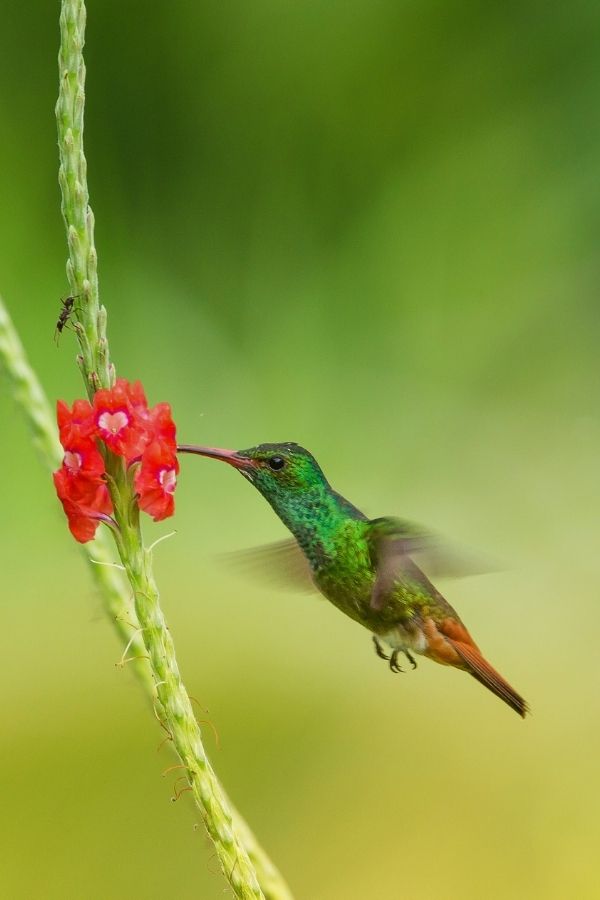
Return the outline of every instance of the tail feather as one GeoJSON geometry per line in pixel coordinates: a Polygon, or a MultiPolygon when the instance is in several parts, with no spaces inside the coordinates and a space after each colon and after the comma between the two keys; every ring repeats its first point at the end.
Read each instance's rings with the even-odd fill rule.
{"type": "Polygon", "coordinates": [[[465,643],[447,638],[465,664],[466,668],[472,676],[502,700],[523,718],[529,710],[527,703],[489,663],[484,659],[476,648],[465,643]]]}

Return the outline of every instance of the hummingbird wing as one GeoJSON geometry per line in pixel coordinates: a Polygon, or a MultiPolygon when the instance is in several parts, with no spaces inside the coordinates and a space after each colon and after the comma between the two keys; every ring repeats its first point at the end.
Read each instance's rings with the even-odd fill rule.
{"type": "Polygon", "coordinates": [[[222,554],[218,557],[235,574],[254,577],[269,587],[300,592],[317,592],[308,561],[294,538],[222,554]]]}
{"type": "Polygon", "coordinates": [[[434,595],[440,594],[430,581],[425,572],[434,577],[462,577],[492,571],[498,568],[494,564],[475,555],[452,547],[440,538],[417,524],[391,517],[371,519],[369,540],[372,547],[376,576],[371,599],[371,608],[381,610],[385,605],[385,601],[395,582],[406,581],[419,585],[434,595]]]}
{"type": "MultiPolygon", "coordinates": [[[[376,596],[384,597],[395,581],[402,577],[435,591],[424,572],[434,577],[459,577],[491,571],[498,567],[471,554],[453,548],[442,539],[416,524],[393,518],[371,520],[371,540],[377,570],[376,596]]],[[[318,591],[313,579],[309,563],[295,539],[293,538],[222,554],[218,558],[230,572],[242,577],[250,577],[271,588],[305,593],[318,591]]]]}

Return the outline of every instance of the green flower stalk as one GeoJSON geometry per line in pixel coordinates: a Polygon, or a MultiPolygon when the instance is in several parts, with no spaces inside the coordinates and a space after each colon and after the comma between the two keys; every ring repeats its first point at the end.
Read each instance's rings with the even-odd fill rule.
{"type": "MultiPolygon", "coordinates": [[[[292,897],[279,874],[257,845],[246,825],[238,821],[208,761],[203,744],[201,731],[180,674],[172,639],[160,606],[158,590],[153,576],[151,549],[144,548],[132,475],[121,458],[105,450],[107,479],[114,512],[116,546],[133,595],[134,623],[138,631],[131,638],[132,655],[147,655],[155,710],[168,734],[185,770],[188,784],[216,850],[224,874],[237,897],[281,900],[292,897]]],[[[60,162],[59,179],[69,252],[67,274],[73,298],[73,319],[80,350],[78,361],[90,399],[99,388],[109,388],[115,383],[115,370],[110,360],[106,329],[107,313],[99,300],[93,215],[89,203],[83,140],[85,67],[83,57],[86,12],[84,0],[62,0],[60,20],[61,40],[59,56],[60,91],[56,108],[60,162]]],[[[123,596],[120,589],[111,600],[123,612],[123,596]]],[[[55,446],[49,448],[51,459],[57,455],[55,446]]],[[[98,558],[98,541],[93,554],[98,558]]],[[[105,572],[95,578],[108,578],[105,572]]]]}
{"type": "MultiPolygon", "coordinates": [[[[35,446],[43,466],[51,471],[59,465],[63,454],[51,408],[35,373],[29,364],[20,340],[0,297],[0,368],[3,369],[16,401],[30,428],[35,446]]],[[[82,552],[87,561],[108,615],[124,645],[129,657],[145,657],[146,649],[141,639],[139,626],[128,585],[113,561],[110,543],[106,532],[99,531],[93,542],[81,545],[82,552]]],[[[234,826],[256,871],[265,900],[292,900],[292,895],[281,875],[244,820],[228,801],[234,826]]],[[[149,665],[138,665],[132,670],[144,688],[153,709],[156,699],[155,683],[149,665]]]]}
{"type": "Polygon", "coordinates": [[[87,183],[87,166],[83,144],[85,92],[85,65],[83,55],[86,15],[85,3],[75,1],[61,4],[59,66],[60,87],[56,110],[60,162],[59,175],[62,201],[61,208],[66,228],[69,251],[67,274],[73,297],[78,301],[73,308],[79,323],[77,334],[82,354],[79,360],[89,397],[100,387],[109,388],[114,382],[114,371],[111,367],[106,336],[106,311],[99,301],[97,269],[97,255],[94,242],[94,217],[89,202],[87,183]]]}
{"type": "MultiPolygon", "coordinates": [[[[43,465],[51,471],[61,464],[63,453],[59,440],[53,414],[42,387],[28,362],[24,349],[5,306],[0,297],[0,367],[4,372],[18,406],[24,415],[31,430],[34,446],[43,465]]],[[[146,650],[129,623],[135,620],[135,613],[131,599],[131,594],[122,575],[112,561],[113,555],[107,533],[99,531],[93,543],[80,545],[89,564],[94,581],[102,596],[106,610],[114,624],[121,639],[127,643],[133,638],[130,648],[132,655],[143,655],[146,650]]],[[[138,666],[135,672],[152,692],[154,683],[148,667],[138,666]]]]}
{"type": "MultiPolygon", "coordinates": [[[[14,397],[30,428],[35,448],[44,467],[52,471],[61,463],[63,452],[59,441],[52,410],[37,377],[28,362],[24,349],[6,309],[0,297],[0,369],[3,369],[14,397]]],[[[142,639],[139,625],[131,597],[131,591],[121,572],[115,566],[107,532],[99,531],[94,541],[80,545],[107,613],[127,651],[129,657],[145,657],[147,652],[142,639]]],[[[234,829],[239,836],[256,871],[261,890],[266,900],[292,900],[292,895],[279,872],[258,842],[246,822],[228,801],[234,829]]],[[[156,701],[155,681],[150,667],[142,664],[134,666],[133,671],[145,690],[153,709],[156,701]]]]}

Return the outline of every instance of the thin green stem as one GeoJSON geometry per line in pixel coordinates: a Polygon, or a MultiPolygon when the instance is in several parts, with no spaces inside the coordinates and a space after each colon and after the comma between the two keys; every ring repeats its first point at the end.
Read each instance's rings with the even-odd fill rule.
{"type": "MultiPolygon", "coordinates": [[[[41,462],[51,472],[61,464],[63,455],[51,409],[40,382],[29,364],[23,347],[5,306],[0,297],[0,367],[4,372],[13,395],[30,428],[34,444],[41,462]]],[[[105,608],[122,640],[128,642],[132,634],[132,628],[138,627],[130,591],[123,576],[112,564],[113,554],[107,533],[99,531],[93,543],[81,545],[83,553],[90,565],[91,573],[104,601],[105,608]]],[[[148,668],[139,666],[135,671],[153,692],[153,682],[148,668]]],[[[133,651],[140,655],[145,652],[139,638],[133,651]]]]}
{"type": "MultiPolygon", "coordinates": [[[[160,606],[158,590],[153,576],[151,552],[144,547],[131,477],[120,460],[107,454],[108,482],[118,529],[116,536],[117,549],[132,591],[139,638],[148,656],[157,715],[169,735],[187,774],[188,783],[216,849],[225,876],[238,898],[291,897],[282,879],[273,881],[274,868],[269,869],[270,894],[263,890],[254,863],[265,861],[264,854],[249,853],[235,821],[229,802],[208,761],[203,744],[201,731],[180,675],[173,642],[160,606]]],[[[61,40],[59,56],[60,89],[56,109],[60,160],[59,179],[69,252],[67,274],[75,303],[76,332],[81,352],[78,359],[89,397],[100,387],[111,387],[115,378],[106,333],[106,310],[99,302],[96,252],[94,244],[94,219],[89,203],[83,140],[85,93],[85,67],[83,57],[86,13],[84,0],[62,0],[60,19],[61,40]]],[[[246,842],[249,834],[245,824],[242,829],[246,842]]]]}
{"type": "MultiPolygon", "coordinates": [[[[51,472],[61,464],[63,454],[51,408],[41,385],[27,359],[24,349],[3,302],[0,297],[0,364],[17,404],[28,424],[42,465],[51,472]]],[[[107,613],[130,657],[144,657],[147,651],[141,637],[140,627],[132,599],[132,592],[122,573],[115,566],[109,537],[106,532],[99,531],[94,541],[80,546],[107,613]]],[[[229,804],[234,829],[240,837],[248,856],[254,865],[265,900],[292,900],[292,895],[284,880],[240,814],[229,804]]],[[[151,667],[142,663],[134,665],[133,670],[147,695],[150,704],[154,710],[157,694],[151,667]]],[[[150,550],[144,550],[144,555],[149,556],[150,550]]]]}
{"type": "Polygon", "coordinates": [[[80,363],[88,393],[91,397],[99,387],[110,387],[114,381],[114,370],[111,366],[106,336],[106,311],[99,301],[97,269],[97,255],[94,242],[94,216],[90,206],[87,182],[87,165],[83,147],[85,91],[85,65],[83,55],[86,15],[85,3],[73,0],[61,4],[60,24],[61,40],[58,60],[60,85],[56,111],[60,165],[59,174],[62,201],[61,208],[66,229],[69,254],[67,265],[67,274],[72,294],[76,299],[74,314],[82,327],[77,331],[81,352],[80,363]]]}

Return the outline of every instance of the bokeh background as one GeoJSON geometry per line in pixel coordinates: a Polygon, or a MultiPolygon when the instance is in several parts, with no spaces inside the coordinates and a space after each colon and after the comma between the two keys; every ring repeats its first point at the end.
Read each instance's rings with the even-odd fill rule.
{"type": "MultiPolygon", "coordinates": [[[[600,494],[599,448],[600,8],[587,0],[567,4],[410,0],[196,3],[98,0],[89,3],[86,144],[103,295],[119,374],[143,380],[151,400],[172,402],[182,440],[243,448],[262,441],[295,440],[313,449],[334,485],[369,513],[409,516],[505,562],[502,572],[442,585],[489,657],[530,701],[534,715],[523,722],[470,678],[423,661],[417,672],[393,677],[372,652],[369,635],[324,602],[234,578],[214,557],[221,552],[285,536],[266,503],[227,467],[194,458],[183,459],[173,538],[156,549],[156,568],[186,685],[210,712],[222,747],[205,738],[224,783],[301,898],[328,900],[381,897],[421,900],[598,897],[600,704],[598,675],[600,494]]],[[[159,774],[172,760],[131,672],[114,666],[121,653],[13,401],[0,389],[1,585],[0,894],[13,898],[219,898],[225,887],[187,795],[171,804],[172,784],[159,774]]],[[[0,70],[0,287],[50,399],[81,396],[72,334],[53,344],[66,255],[56,176],[55,103],[58,2],[28,8],[3,1],[0,70]]],[[[148,541],[171,529],[148,522],[148,541]]]]}

